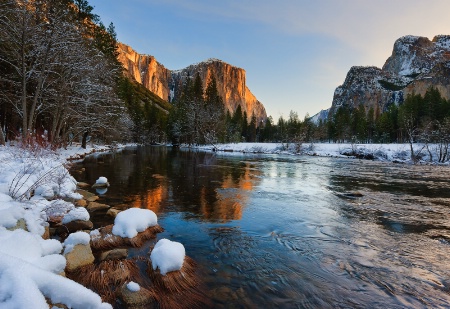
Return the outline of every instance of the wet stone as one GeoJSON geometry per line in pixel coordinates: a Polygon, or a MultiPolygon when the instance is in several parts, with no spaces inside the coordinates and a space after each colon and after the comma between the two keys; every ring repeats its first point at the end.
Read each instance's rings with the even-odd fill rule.
{"type": "Polygon", "coordinates": [[[128,255],[128,250],[126,249],[114,249],[112,250],[106,251],[101,253],[98,258],[99,261],[111,260],[115,260],[126,259],[128,255]]]}
{"type": "Polygon", "coordinates": [[[93,212],[95,211],[108,209],[111,207],[108,205],[95,202],[90,202],[86,208],[88,211],[93,212]]]}

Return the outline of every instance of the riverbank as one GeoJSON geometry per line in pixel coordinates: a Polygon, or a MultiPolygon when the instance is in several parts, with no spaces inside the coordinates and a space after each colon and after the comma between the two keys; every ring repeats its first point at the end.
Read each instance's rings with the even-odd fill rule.
{"type": "MultiPolygon", "coordinates": [[[[66,258],[63,254],[64,244],[54,239],[49,239],[48,217],[58,216],[58,208],[74,206],[69,202],[80,198],[79,194],[74,192],[77,188],[77,182],[68,172],[68,160],[74,160],[81,159],[88,154],[114,150],[108,146],[90,146],[85,150],[78,145],[74,145],[65,149],[61,149],[56,152],[40,148],[36,149],[27,149],[10,146],[0,146],[0,287],[0,308],[48,308],[56,304],[63,304],[71,308],[113,308],[108,304],[103,302],[97,294],[64,276],[64,270],[66,266],[66,258]]],[[[113,149],[119,150],[125,146],[119,145],[113,149]]]]}
{"type": "Polygon", "coordinates": [[[301,145],[292,143],[288,144],[276,143],[229,143],[227,144],[205,145],[190,147],[184,145],[183,148],[193,148],[208,151],[214,151],[226,153],[250,153],[271,154],[304,155],[324,157],[350,158],[364,159],[400,163],[438,164],[449,165],[449,161],[442,163],[438,163],[439,149],[438,145],[429,146],[430,152],[427,151],[425,145],[421,144],[414,144],[413,149],[418,158],[415,163],[411,158],[410,144],[361,144],[339,143],[305,143],[301,145]]]}

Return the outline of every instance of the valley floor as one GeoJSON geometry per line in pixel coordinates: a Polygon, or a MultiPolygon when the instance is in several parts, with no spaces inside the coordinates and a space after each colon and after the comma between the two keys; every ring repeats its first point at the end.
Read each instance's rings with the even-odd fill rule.
{"type": "MultiPolygon", "coordinates": [[[[57,274],[64,271],[66,260],[62,254],[63,244],[56,240],[43,238],[49,215],[58,215],[58,211],[72,206],[69,201],[77,198],[75,179],[67,171],[67,158],[81,158],[88,153],[109,150],[108,146],[83,149],[77,145],[64,150],[53,152],[40,149],[33,151],[11,146],[0,146],[0,291],[0,308],[48,308],[48,299],[53,303],[63,303],[72,308],[111,308],[109,304],[103,303],[98,295],[77,283],[57,274]]],[[[238,153],[286,154],[294,155],[301,154],[316,156],[363,158],[392,162],[411,163],[409,144],[326,144],[322,143],[297,145],[293,144],[265,143],[237,143],[194,147],[200,150],[221,152],[232,155],[238,153]]],[[[418,144],[413,146],[418,154],[420,149],[422,154],[421,163],[431,162],[429,154],[422,146],[418,144]]],[[[436,155],[432,155],[431,163],[436,163],[436,155]]]]}

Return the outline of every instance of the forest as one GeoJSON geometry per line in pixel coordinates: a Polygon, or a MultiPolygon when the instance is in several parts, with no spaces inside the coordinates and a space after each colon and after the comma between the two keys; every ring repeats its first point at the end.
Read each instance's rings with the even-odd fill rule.
{"type": "Polygon", "coordinates": [[[215,78],[210,79],[205,90],[199,75],[189,77],[185,80],[182,92],[172,104],[162,100],[128,76],[117,59],[117,41],[114,25],[105,26],[86,0],[35,0],[31,1],[2,1],[0,7],[3,13],[0,17],[0,144],[15,140],[27,145],[35,143],[54,148],[63,147],[76,140],[85,147],[88,140],[105,143],[124,142],[135,142],[143,144],[213,144],[227,142],[264,142],[295,143],[300,147],[304,142],[403,143],[413,143],[420,142],[426,145],[436,144],[442,147],[442,161],[447,159],[447,151],[450,138],[450,102],[442,97],[437,89],[431,87],[425,95],[411,94],[399,105],[392,104],[386,111],[377,114],[372,107],[368,110],[362,105],[356,108],[342,106],[329,115],[328,119],[313,123],[308,114],[302,119],[292,110],[287,119],[281,117],[276,121],[271,117],[259,123],[254,116],[242,111],[240,106],[234,111],[227,111],[218,92],[215,78]]]}

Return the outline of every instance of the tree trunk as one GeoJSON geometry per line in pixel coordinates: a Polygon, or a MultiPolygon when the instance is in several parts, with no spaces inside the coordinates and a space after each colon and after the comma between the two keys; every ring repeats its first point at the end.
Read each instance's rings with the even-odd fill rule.
{"type": "Polygon", "coordinates": [[[0,127],[0,145],[3,145],[4,147],[5,143],[5,138],[3,133],[3,129],[4,128],[0,127]]]}
{"type": "Polygon", "coordinates": [[[86,149],[87,138],[89,134],[89,131],[86,131],[84,134],[83,132],[82,143],[81,147],[85,149],[86,149]]]}

